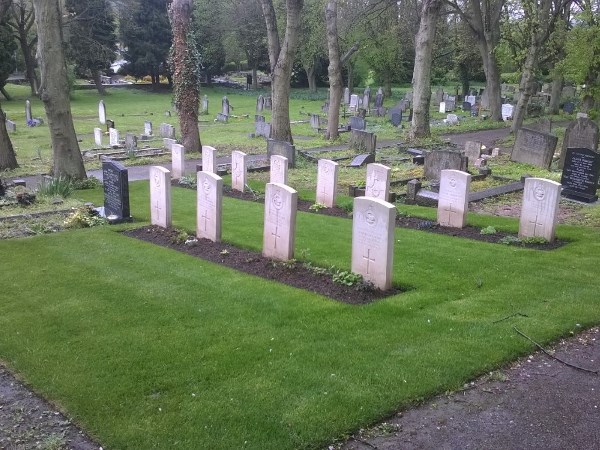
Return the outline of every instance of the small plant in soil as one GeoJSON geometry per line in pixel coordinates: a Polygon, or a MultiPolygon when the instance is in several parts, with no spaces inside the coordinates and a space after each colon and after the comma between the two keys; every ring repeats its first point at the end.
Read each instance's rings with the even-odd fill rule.
{"type": "Polygon", "coordinates": [[[197,185],[197,178],[193,176],[184,176],[179,179],[179,185],[192,189],[196,189],[197,185]]]}
{"type": "Polygon", "coordinates": [[[72,194],[75,189],[75,185],[71,179],[66,177],[55,177],[57,178],[45,179],[43,180],[38,189],[38,193],[42,196],[49,197],[59,196],[63,198],[68,198],[72,194]]]}
{"type": "Polygon", "coordinates": [[[360,275],[349,271],[338,269],[333,274],[332,280],[337,283],[349,286],[355,286],[363,282],[364,282],[363,277],[360,275]]]}
{"type": "Polygon", "coordinates": [[[527,237],[521,238],[522,243],[526,244],[535,245],[540,245],[547,244],[548,240],[542,237],[538,236],[533,236],[535,237],[527,237]]]}
{"type": "Polygon", "coordinates": [[[74,209],[72,213],[65,219],[64,224],[66,228],[87,228],[106,224],[107,220],[99,215],[99,214],[95,209],[90,206],[83,206],[74,209]]]}
{"type": "Polygon", "coordinates": [[[435,227],[435,222],[427,220],[426,220],[419,222],[419,224],[417,225],[417,229],[421,230],[428,229],[435,227]]]}
{"type": "Polygon", "coordinates": [[[492,226],[488,226],[486,227],[481,229],[480,234],[485,235],[492,235],[497,233],[497,230],[492,226]]]}
{"type": "Polygon", "coordinates": [[[316,203],[312,204],[309,208],[310,211],[313,211],[318,212],[323,209],[325,209],[328,207],[321,203],[316,203]]]}
{"type": "Polygon", "coordinates": [[[498,241],[499,243],[507,245],[519,245],[523,242],[518,237],[510,236],[505,236],[498,241]]]}

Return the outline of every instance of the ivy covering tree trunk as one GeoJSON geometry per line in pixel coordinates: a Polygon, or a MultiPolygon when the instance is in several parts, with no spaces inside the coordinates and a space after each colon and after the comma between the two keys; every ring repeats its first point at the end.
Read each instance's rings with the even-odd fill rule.
{"type": "Polygon", "coordinates": [[[39,65],[41,72],[40,96],[44,104],[50,132],[53,151],[53,175],[79,179],[87,178],[73,123],[69,97],[69,88],[63,43],[61,18],[62,14],[58,0],[33,0],[38,34],[38,45],[39,65]]]}
{"type": "Polygon", "coordinates": [[[178,111],[183,145],[188,152],[201,152],[201,144],[198,126],[199,88],[200,83],[199,74],[199,59],[192,31],[192,22],[193,0],[173,0],[169,10],[173,34],[172,57],[172,68],[174,87],[175,105],[178,111]]]}

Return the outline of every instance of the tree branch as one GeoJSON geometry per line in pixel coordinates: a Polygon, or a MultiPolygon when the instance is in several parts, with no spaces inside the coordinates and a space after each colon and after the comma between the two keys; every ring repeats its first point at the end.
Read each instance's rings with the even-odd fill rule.
{"type": "Polygon", "coordinates": [[[345,65],[345,64],[350,58],[354,53],[358,51],[360,47],[360,43],[356,42],[340,59],[340,61],[341,65],[345,65]]]}

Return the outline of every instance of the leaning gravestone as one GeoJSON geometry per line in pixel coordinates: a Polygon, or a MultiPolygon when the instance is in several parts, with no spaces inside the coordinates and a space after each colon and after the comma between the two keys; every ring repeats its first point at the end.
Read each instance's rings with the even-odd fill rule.
{"type": "Polygon", "coordinates": [[[32,120],[31,105],[31,104],[30,100],[26,100],[25,112],[26,116],[26,122],[28,122],[32,120]]]}
{"type": "Polygon", "coordinates": [[[596,194],[598,187],[598,183],[600,172],[600,154],[586,148],[573,148],[569,147],[567,150],[561,179],[561,183],[563,187],[562,195],[572,199],[590,203],[595,202],[598,198],[596,194]]]}
{"type": "Polygon", "coordinates": [[[511,155],[511,161],[535,165],[548,170],[550,167],[558,139],[557,137],[549,134],[536,131],[525,128],[518,129],[516,140],[511,155]]]}
{"type": "Polygon", "coordinates": [[[172,160],[172,178],[178,180],[184,176],[185,168],[185,149],[183,145],[179,144],[174,144],[171,146],[172,160]]]}
{"type": "Polygon", "coordinates": [[[202,171],[210,173],[217,173],[217,151],[214,147],[210,146],[202,145],[202,171]]]}
{"type": "Polygon", "coordinates": [[[99,122],[102,124],[106,124],[106,108],[103,100],[100,100],[98,110],[99,108],[99,122]]]}
{"type": "Polygon", "coordinates": [[[471,174],[456,170],[441,170],[440,187],[438,199],[437,216],[437,221],[441,226],[457,228],[464,228],[466,221],[466,217],[468,209],[468,195],[470,186],[471,174]]]}
{"type": "Polygon", "coordinates": [[[295,167],[296,153],[295,146],[286,141],[282,141],[271,139],[267,139],[267,157],[270,158],[274,155],[279,155],[287,158],[290,167],[295,167]]]}
{"type": "Polygon", "coordinates": [[[288,164],[289,160],[285,157],[280,155],[272,155],[270,158],[270,183],[276,183],[284,185],[287,185],[288,175],[288,164]]]}
{"type": "Polygon", "coordinates": [[[374,153],[368,153],[364,154],[361,154],[354,157],[349,166],[349,167],[353,168],[357,168],[367,164],[374,163],[375,161],[375,157],[374,153]]]}
{"type": "Polygon", "coordinates": [[[445,150],[438,150],[425,153],[424,162],[424,175],[427,180],[439,180],[441,175],[441,171],[446,169],[459,170],[465,172],[467,171],[468,163],[468,158],[455,151],[445,150]]]}
{"type": "Polygon", "coordinates": [[[359,130],[352,130],[350,141],[350,149],[356,150],[360,152],[375,153],[376,149],[377,136],[373,133],[368,132],[359,130]]]}
{"type": "Polygon", "coordinates": [[[223,182],[222,178],[213,173],[201,171],[197,173],[197,216],[196,237],[200,239],[204,238],[216,242],[220,242],[221,238],[222,210],[222,202],[223,182]]]}
{"type": "Polygon", "coordinates": [[[570,147],[577,148],[586,148],[597,152],[599,140],[599,126],[593,121],[586,118],[579,118],[571,123],[566,127],[559,164],[559,167],[563,167],[566,154],[566,149],[570,147]]]}
{"type": "Polygon", "coordinates": [[[246,153],[237,150],[232,152],[231,157],[231,167],[232,173],[231,175],[232,189],[237,191],[244,192],[247,179],[247,157],[246,153]]]}
{"type": "Polygon", "coordinates": [[[170,171],[160,166],[151,166],[149,175],[150,193],[151,224],[166,228],[171,227],[171,182],[170,171]]]}
{"type": "Polygon", "coordinates": [[[116,223],[130,220],[130,211],[127,168],[118,162],[107,159],[102,160],[103,187],[104,193],[104,214],[111,223],[116,223]]]}
{"type": "Polygon", "coordinates": [[[5,120],[5,125],[7,129],[8,132],[16,132],[17,130],[16,123],[8,119],[5,120]]]}
{"type": "Polygon", "coordinates": [[[550,242],[554,240],[561,190],[561,184],[554,181],[532,177],[525,180],[523,200],[519,226],[519,237],[523,238],[532,237],[541,237],[550,242]]]}
{"type": "Polygon", "coordinates": [[[297,191],[285,185],[276,183],[266,183],[263,240],[263,255],[268,258],[285,261],[293,259],[294,253],[296,218],[297,210],[297,200],[298,196],[297,191]]]}
{"type": "Polygon", "coordinates": [[[396,209],[394,205],[379,199],[364,197],[354,198],[353,213],[352,244],[352,259],[351,268],[352,272],[362,275],[365,280],[372,282],[378,289],[385,290],[392,288],[392,274],[396,209]]]}
{"type": "Polygon", "coordinates": [[[450,125],[457,125],[459,122],[458,116],[455,114],[447,114],[447,118],[445,120],[446,123],[450,125]]]}
{"type": "Polygon", "coordinates": [[[350,129],[353,130],[365,130],[367,125],[366,121],[364,118],[357,116],[353,116],[351,117],[350,118],[350,129]]]}
{"type": "Polygon", "coordinates": [[[373,198],[377,198],[384,201],[387,201],[390,189],[390,179],[391,169],[384,165],[376,163],[367,164],[365,192],[365,197],[373,198]]]}
{"type": "Polygon", "coordinates": [[[95,145],[99,147],[103,146],[102,145],[102,129],[98,128],[94,128],[94,133],[95,145]]]}
{"type": "Polygon", "coordinates": [[[464,155],[468,157],[469,163],[473,164],[477,160],[480,158],[481,154],[482,146],[481,142],[467,141],[465,144],[464,155]]]}
{"type": "Polygon", "coordinates": [[[324,205],[329,208],[335,207],[335,201],[337,189],[337,183],[339,164],[333,161],[324,159],[319,159],[318,162],[317,187],[316,196],[316,202],[324,205]]]}
{"type": "Polygon", "coordinates": [[[115,147],[119,146],[119,131],[114,128],[110,128],[109,131],[109,144],[111,147],[115,147]]]}

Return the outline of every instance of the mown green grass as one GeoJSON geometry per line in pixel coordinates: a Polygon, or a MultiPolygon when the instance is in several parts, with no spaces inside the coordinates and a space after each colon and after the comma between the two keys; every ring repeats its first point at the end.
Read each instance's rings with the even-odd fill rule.
{"type": "MultiPolygon", "coordinates": [[[[107,448],[257,448],[320,448],[343,434],[383,418],[397,410],[436,393],[459,388],[466,381],[532,350],[532,345],[512,331],[512,324],[544,344],[573,330],[599,323],[597,265],[600,237],[599,230],[561,226],[557,236],[570,242],[558,250],[545,252],[477,242],[418,231],[396,229],[394,281],[409,290],[365,307],[348,306],[310,293],[253,277],[118,234],[125,225],[0,242],[2,299],[0,305],[0,357],[30,385],[64,409],[107,448]],[[528,315],[494,322],[516,312],[528,315]]],[[[351,220],[299,213],[296,250],[309,249],[313,263],[350,268],[351,220]]],[[[259,251],[262,238],[262,205],[225,198],[223,239],[259,251]]],[[[194,230],[195,191],[174,188],[174,225],[194,230]]],[[[131,184],[132,212],[138,221],[146,221],[149,215],[147,182],[131,184]]],[[[469,215],[469,223],[516,231],[516,220],[469,215]]],[[[404,213],[431,216],[435,211],[416,207],[402,207],[404,213]]],[[[87,201],[102,198],[98,190],[81,192],[87,201]]]]}

